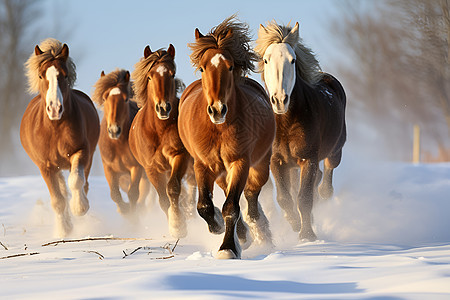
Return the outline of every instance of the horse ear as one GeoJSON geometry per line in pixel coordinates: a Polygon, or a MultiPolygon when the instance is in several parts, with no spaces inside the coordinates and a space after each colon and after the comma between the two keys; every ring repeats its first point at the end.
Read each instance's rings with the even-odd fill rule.
{"type": "Polygon", "coordinates": [[[68,44],[64,44],[61,51],[61,56],[64,61],[67,60],[67,59],[69,55],[69,49],[67,45],[68,44]]]}
{"type": "Polygon", "coordinates": [[[200,32],[198,28],[196,28],[195,31],[195,38],[197,41],[200,37],[201,38],[205,36],[200,32]]]}
{"type": "Polygon", "coordinates": [[[35,53],[36,57],[37,55],[41,55],[43,52],[39,47],[37,44],[35,47],[35,53]]]}
{"type": "Polygon", "coordinates": [[[105,75],[105,73],[102,69],[101,76],[102,77],[106,76],[105,75]]]}
{"type": "Polygon", "coordinates": [[[289,35],[293,35],[297,37],[299,36],[299,24],[297,21],[295,25],[292,29],[289,34],[289,35]]]}
{"type": "Polygon", "coordinates": [[[130,74],[128,70],[125,74],[125,82],[127,82],[128,83],[130,79],[130,74]]]}
{"type": "Polygon", "coordinates": [[[259,33],[264,33],[262,32],[267,33],[267,29],[261,24],[260,23],[259,29],[259,33]]]}
{"type": "Polygon", "coordinates": [[[144,50],[144,58],[147,58],[153,53],[150,48],[149,45],[147,45],[144,50]]]}
{"type": "Polygon", "coordinates": [[[169,55],[171,55],[174,59],[175,57],[175,47],[171,44],[170,44],[167,51],[169,55]]]}

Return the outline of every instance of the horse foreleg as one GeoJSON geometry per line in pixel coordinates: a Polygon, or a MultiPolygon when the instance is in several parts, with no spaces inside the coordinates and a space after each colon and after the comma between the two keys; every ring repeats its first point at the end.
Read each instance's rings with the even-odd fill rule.
{"type": "Polygon", "coordinates": [[[290,177],[290,169],[288,165],[282,161],[272,156],[271,163],[271,171],[272,171],[276,186],[276,193],[277,201],[281,208],[284,212],[284,216],[291,226],[294,232],[299,232],[301,228],[301,223],[300,216],[298,212],[295,208],[294,202],[291,196],[290,189],[291,182],[290,177]]]}
{"type": "Polygon", "coordinates": [[[170,177],[168,182],[167,189],[167,193],[169,197],[170,202],[170,206],[168,211],[169,229],[171,235],[175,238],[182,238],[187,236],[186,220],[184,214],[180,211],[179,198],[181,190],[181,182],[183,177],[186,172],[187,166],[189,159],[189,154],[181,154],[174,157],[171,161],[172,169],[170,177]]]}
{"type": "Polygon", "coordinates": [[[212,199],[213,196],[214,178],[207,166],[206,166],[201,163],[196,161],[194,165],[195,175],[197,181],[199,194],[198,197],[197,210],[200,216],[207,222],[208,226],[210,232],[214,234],[220,234],[224,232],[224,221],[221,213],[219,209],[214,206],[212,199]]]}
{"type": "Polygon", "coordinates": [[[239,160],[231,163],[227,171],[227,197],[223,206],[222,213],[225,223],[225,233],[223,242],[216,257],[222,259],[240,258],[242,250],[237,235],[236,224],[241,216],[240,211],[239,200],[248,178],[249,172],[249,163],[245,160],[239,160]]]}
{"type": "Polygon", "coordinates": [[[249,175],[245,189],[244,194],[247,200],[248,205],[246,221],[250,228],[254,240],[260,244],[266,243],[272,246],[272,237],[267,217],[266,217],[258,200],[262,188],[269,178],[269,169],[270,155],[266,159],[254,167],[250,168],[249,175]]]}
{"type": "Polygon", "coordinates": [[[110,195],[112,200],[116,203],[118,212],[123,215],[128,213],[130,209],[130,207],[128,203],[124,202],[120,191],[119,182],[119,175],[116,173],[110,168],[105,166],[104,171],[105,176],[110,188],[110,195]]]}
{"type": "Polygon", "coordinates": [[[313,202],[314,196],[315,184],[318,168],[318,162],[315,160],[311,160],[299,160],[299,165],[301,169],[301,175],[300,190],[298,196],[298,208],[300,212],[301,220],[301,229],[299,235],[300,240],[306,240],[313,241],[317,239],[317,238],[312,228],[312,214],[313,202]]]}
{"type": "Polygon", "coordinates": [[[130,183],[127,194],[128,196],[130,207],[131,212],[135,212],[140,193],[140,183],[143,172],[143,169],[139,166],[135,166],[130,169],[130,183]]]}
{"type": "Polygon", "coordinates": [[[149,180],[155,188],[159,198],[159,203],[161,208],[166,215],[168,215],[168,210],[170,206],[169,198],[168,197],[166,192],[167,182],[167,178],[166,174],[162,174],[157,172],[155,169],[151,168],[147,169],[146,168],[146,173],[149,180]]]}
{"type": "Polygon", "coordinates": [[[89,203],[86,194],[87,187],[86,182],[83,160],[85,154],[84,154],[82,150],[71,156],[71,167],[69,176],[68,181],[72,196],[70,203],[71,210],[73,214],[77,216],[81,216],[85,214],[89,209],[89,203]]]}
{"type": "Polygon", "coordinates": [[[55,236],[60,237],[64,237],[68,235],[72,231],[73,227],[68,209],[67,197],[67,193],[65,181],[63,176],[61,172],[54,171],[46,169],[40,169],[43,178],[48,188],[50,195],[51,201],[51,205],[55,213],[55,236]]]}

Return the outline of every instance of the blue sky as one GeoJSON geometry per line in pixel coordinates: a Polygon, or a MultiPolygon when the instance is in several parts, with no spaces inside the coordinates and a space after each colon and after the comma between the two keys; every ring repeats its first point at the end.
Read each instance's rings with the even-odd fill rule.
{"type": "MultiPolygon", "coordinates": [[[[45,14],[36,38],[36,44],[46,37],[54,37],[69,45],[70,53],[77,66],[77,81],[75,87],[91,95],[93,85],[99,77],[102,70],[108,73],[116,68],[123,68],[132,71],[135,63],[142,57],[145,46],[149,45],[154,50],[167,47],[171,43],[176,47],[177,76],[185,82],[186,86],[201,75],[195,74],[189,60],[189,50],[186,44],[194,40],[194,31],[197,26],[202,33],[206,33],[214,26],[230,15],[237,13],[240,20],[249,24],[254,39],[256,38],[259,24],[274,19],[280,23],[300,22],[300,34],[306,44],[316,52],[324,70],[330,72],[332,50],[336,44],[331,38],[329,18],[335,17],[336,1],[328,0],[307,1],[303,0],[281,1],[252,0],[248,1],[229,0],[225,1],[149,1],[133,0],[129,1],[109,0],[73,0],[69,1],[55,0],[47,0],[43,2],[45,14]]],[[[252,77],[260,81],[260,74],[251,74],[252,77]]],[[[33,50],[35,45],[30,45],[30,54],[33,50]]]]}

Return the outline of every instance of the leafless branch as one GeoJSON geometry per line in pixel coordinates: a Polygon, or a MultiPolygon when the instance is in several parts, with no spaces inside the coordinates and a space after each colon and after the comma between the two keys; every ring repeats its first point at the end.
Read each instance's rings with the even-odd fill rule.
{"type": "Polygon", "coordinates": [[[56,245],[64,243],[73,243],[89,241],[113,241],[117,240],[124,241],[146,241],[151,240],[153,239],[143,238],[128,238],[108,237],[88,237],[90,238],[75,239],[54,241],[47,243],[46,243],[42,245],[43,247],[51,245],[57,246],[56,245]]]}
{"type": "Polygon", "coordinates": [[[28,256],[40,254],[37,252],[33,252],[31,253],[23,253],[12,255],[1,257],[0,258],[1,259],[6,259],[18,257],[24,256],[28,256]]]}
{"type": "Polygon", "coordinates": [[[5,250],[9,250],[8,249],[0,240],[0,244],[5,250]]]}
{"type": "Polygon", "coordinates": [[[90,250],[88,251],[82,251],[88,253],[93,253],[98,255],[99,257],[99,259],[103,260],[105,257],[103,255],[96,251],[90,250]]]}

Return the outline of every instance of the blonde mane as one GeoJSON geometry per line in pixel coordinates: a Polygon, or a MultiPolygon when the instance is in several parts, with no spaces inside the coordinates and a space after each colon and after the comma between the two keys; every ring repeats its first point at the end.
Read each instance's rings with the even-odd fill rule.
{"type": "MultiPolygon", "coordinates": [[[[147,97],[147,92],[148,74],[152,68],[156,63],[166,63],[170,65],[176,71],[176,66],[172,56],[165,50],[159,49],[146,58],[142,58],[140,61],[135,64],[135,68],[130,77],[134,80],[133,89],[136,96],[134,102],[135,100],[140,108],[146,103],[147,97]]],[[[175,77],[175,84],[176,94],[180,94],[184,90],[185,86],[181,80],[175,77]]]]}
{"type": "Polygon", "coordinates": [[[199,68],[199,64],[202,57],[205,52],[210,49],[218,49],[227,50],[231,55],[234,61],[235,67],[234,65],[235,74],[239,77],[246,75],[250,71],[255,71],[254,62],[258,61],[258,56],[252,51],[250,46],[249,27],[246,23],[237,22],[236,15],[232,15],[226,19],[219,25],[211,29],[210,33],[201,38],[197,39],[194,43],[189,43],[188,46],[192,51],[190,57],[192,65],[197,69],[199,68]],[[230,30],[232,34],[228,34],[230,30]]]}
{"type": "Polygon", "coordinates": [[[276,43],[287,43],[294,49],[296,56],[296,63],[298,74],[305,81],[313,85],[318,83],[323,76],[319,63],[312,50],[304,45],[302,39],[297,35],[288,35],[293,28],[288,24],[287,26],[279,25],[274,21],[269,21],[264,28],[260,28],[256,42],[255,51],[259,54],[258,67],[258,72],[264,72],[264,63],[262,58],[265,52],[270,45],[276,43]]]}
{"type": "Polygon", "coordinates": [[[92,99],[97,105],[102,106],[105,100],[103,97],[103,93],[107,90],[113,87],[126,85],[128,99],[131,99],[133,95],[132,92],[131,82],[126,80],[126,75],[128,71],[123,69],[116,69],[116,70],[104,76],[100,77],[97,81],[94,86],[94,91],[92,95],[92,99]]]}
{"type": "MultiPolygon", "coordinates": [[[[25,64],[26,71],[26,75],[28,79],[28,86],[29,84],[28,92],[32,94],[39,93],[39,69],[41,65],[52,60],[57,59],[61,52],[63,45],[60,41],[52,38],[48,38],[40,43],[39,47],[44,53],[37,55],[33,52],[25,64]]],[[[76,80],[76,67],[72,59],[68,56],[66,63],[67,68],[68,72],[68,83],[70,88],[72,89],[76,80]]]]}

